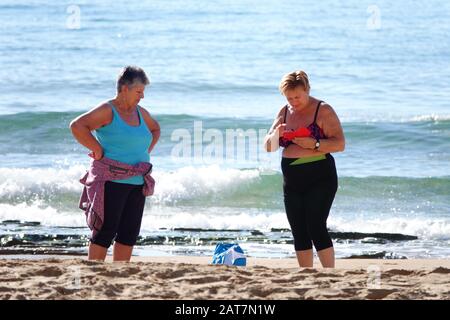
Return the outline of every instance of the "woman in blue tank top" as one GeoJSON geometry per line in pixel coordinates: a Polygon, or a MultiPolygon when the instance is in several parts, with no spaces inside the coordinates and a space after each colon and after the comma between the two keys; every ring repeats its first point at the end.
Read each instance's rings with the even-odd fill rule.
{"type": "MultiPolygon", "coordinates": [[[[71,122],[70,127],[74,136],[78,142],[90,150],[89,156],[96,160],[100,160],[104,157],[130,165],[135,165],[141,162],[149,162],[151,153],[160,136],[160,127],[157,121],[143,108],[139,106],[140,100],[144,98],[145,86],[149,84],[148,78],[141,68],[133,66],[127,66],[121,70],[117,82],[117,94],[115,98],[103,103],[86,113],[79,116],[71,122]]],[[[129,261],[140,230],[145,201],[142,191],[144,180],[143,176],[134,176],[129,179],[106,181],[104,191],[104,219],[101,229],[91,236],[89,248],[89,260],[104,260],[109,247],[114,239],[114,246],[113,257],[114,261],[129,261]]]]}

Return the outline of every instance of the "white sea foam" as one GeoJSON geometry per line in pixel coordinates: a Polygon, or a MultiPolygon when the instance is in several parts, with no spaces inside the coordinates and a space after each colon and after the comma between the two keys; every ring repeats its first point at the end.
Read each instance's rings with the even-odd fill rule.
{"type": "Polygon", "coordinates": [[[0,221],[11,220],[18,220],[24,222],[40,222],[42,226],[59,227],[81,227],[86,225],[85,218],[81,210],[70,212],[61,212],[52,207],[44,205],[38,201],[36,201],[31,204],[21,203],[15,205],[5,204],[0,204],[0,221]]]}
{"type": "MultiPolygon", "coordinates": [[[[233,230],[259,230],[266,233],[273,228],[289,229],[289,225],[285,213],[281,211],[267,211],[259,209],[247,209],[216,207],[188,207],[184,208],[161,206],[150,206],[145,209],[142,225],[142,231],[154,231],[163,228],[187,228],[233,230]]],[[[421,217],[387,218],[380,219],[374,218],[362,219],[345,217],[341,216],[332,216],[329,220],[328,226],[332,231],[345,232],[380,233],[396,233],[417,236],[421,240],[431,240],[446,241],[450,240],[450,219],[421,217]]],[[[73,211],[61,211],[37,201],[30,204],[0,204],[0,221],[9,220],[32,221],[40,222],[44,226],[82,227],[86,225],[83,212],[75,207],[73,211]]]]}
{"type": "MultiPolygon", "coordinates": [[[[156,204],[163,203],[171,203],[185,199],[190,199],[230,190],[244,184],[260,178],[260,171],[256,169],[248,170],[226,169],[213,165],[205,167],[185,167],[170,171],[155,171],[153,175],[157,182],[154,195],[151,201],[156,204]]],[[[54,195],[58,193],[79,193],[83,189],[79,180],[86,170],[84,166],[78,165],[66,168],[0,168],[0,197],[4,199],[13,199],[18,198],[22,199],[39,198],[54,195]]]]}
{"type": "Polygon", "coordinates": [[[87,168],[78,165],[66,168],[0,168],[0,197],[7,197],[12,198],[26,194],[46,194],[58,192],[64,192],[77,191],[81,190],[81,185],[78,181],[87,168]]]}
{"type": "Polygon", "coordinates": [[[260,174],[258,170],[225,169],[215,165],[211,166],[198,168],[192,167],[185,167],[171,172],[163,173],[155,173],[155,178],[157,182],[155,189],[155,194],[152,198],[152,203],[172,203],[178,200],[195,198],[199,196],[206,196],[214,193],[218,193],[238,187],[238,186],[259,178],[260,174]]]}
{"type": "Polygon", "coordinates": [[[345,232],[381,233],[397,233],[416,236],[422,239],[450,240],[450,219],[440,218],[412,217],[385,218],[347,219],[340,217],[334,217],[329,220],[328,226],[333,230],[345,232]]]}
{"type": "Polygon", "coordinates": [[[443,114],[425,114],[427,115],[422,115],[416,116],[411,119],[409,119],[406,121],[403,122],[411,122],[409,121],[416,122],[427,122],[431,121],[432,122],[449,121],[450,119],[450,114],[445,115],[443,114]]]}

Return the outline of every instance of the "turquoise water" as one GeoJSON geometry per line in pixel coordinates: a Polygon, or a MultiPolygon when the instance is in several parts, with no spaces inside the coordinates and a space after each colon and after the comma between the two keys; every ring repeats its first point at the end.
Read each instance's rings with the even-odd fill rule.
{"type": "Polygon", "coordinates": [[[347,140],[346,152],[335,155],[341,184],[329,220],[329,229],[340,234],[335,237],[337,257],[383,253],[385,257],[450,257],[450,86],[448,80],[450,73],[450,4],[443,1],[396,3],[357,1],[331,1],[312,5],[306,2],[268,1],[160,1],[119,3],[78,1],[74,10],[69,2],[23,1],[5,1],[0,3],[0,77],[1,81],[0,118],[0,241],[3,249],[24,248],[24,239],[37,248],[43,247],[48,239],[36,235],[46,234],[79,240],[62,242],[61,247],[82,252],[87,231],[82,213],[76,208],[81,186],[77,181],[89,164],[86,150],[75,142],[67,127],[71,119],[114,95],[117,71],[126,64],[137,64],[146,70],[152,82],[141,105],[147,108],[162,126],[162,137],[152,156],[157,186],[155,195],[148,199],[138,254],[210,254],[215,242],[238,240],[251,256],[292,256],[293,250],[289,232],[272,231],[288,229],[281,196],[280,154],[265,154],[260,148],[262,138],[285,99],[276,90],[282,74],[301,68],[310,74],[313,95],[331,104],[341,119],[347,140]],[[190,157],[176,158],[174,152],[180,145],[180,133],[188,136],[190,157]],[[373,235],[381,232],[416,236],[417,240],[380,239],[373,235]],[[359,232],[367,234],[363,239],[349,239],[345,232],[359,232]],[[247,138],[238,142],[226,136],[227,130],[247,138]],[[217,138],[223,139],[217,148],[217,138]]]}

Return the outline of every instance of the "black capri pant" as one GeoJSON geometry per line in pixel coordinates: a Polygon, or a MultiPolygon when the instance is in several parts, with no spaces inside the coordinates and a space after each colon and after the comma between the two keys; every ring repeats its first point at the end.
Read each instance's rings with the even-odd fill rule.
{"type": "Polygon", "coordinates": [[[333,243],[328,233],[327,226],[327,220],[338,186],[338,182],[334,158],[328,153],[325,159],[313,162],[296,165],[289,164],[297,159],[291,158],[283,158],[281,163],[284,181],[283,185],[285,209],[290,226],[293,234],[295,250],[298,251],[312,249],[313,244],[317,251],[332,247],[333,243]]]}
{"type": "Polygon", "coordinates": [[[119,243],[130,246],[134,246],[140,231],[145,201],[145,197],[142,192],[143,185],[136,185],[112,182],[112,181],[105,182],[104,197],[104,220],[101,229],[89,240],[93,243],[103,247],[108,248],[114,239],[119,243]]]}

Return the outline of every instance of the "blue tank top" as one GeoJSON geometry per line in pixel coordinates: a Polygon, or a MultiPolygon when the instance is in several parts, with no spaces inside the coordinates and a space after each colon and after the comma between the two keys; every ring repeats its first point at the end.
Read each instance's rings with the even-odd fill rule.
{"type": "MultiPolygon", "coordinates": [[[[151,134],[138,108],[137,108],[139,119],[139,126],[131,126],[122,119],[118,113],[115,106],[110,102],[108,102],[112,109],[113,115],[112,122],[109,124],[100,128],[95,131],[98,140],[103,148],[105,157],[131,165],[135,165],[140,162],[149,162],[150,158],[148,151],[151,141],[151,134]]],[[[140,185],[144,184],[144,180],[142,176],[137,176],[126,179],[120,180],[113,180],[113,182],[123,183],[135,185],[140,185]]]]}

